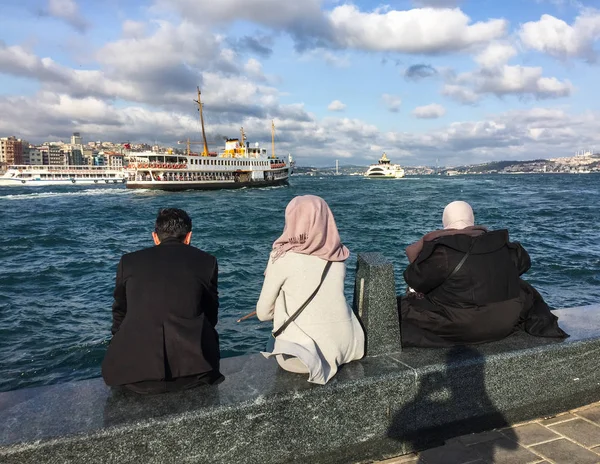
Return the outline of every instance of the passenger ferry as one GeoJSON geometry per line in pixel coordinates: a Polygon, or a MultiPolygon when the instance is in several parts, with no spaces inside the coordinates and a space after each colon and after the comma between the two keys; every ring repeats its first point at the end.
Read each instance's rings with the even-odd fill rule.
{"type": "Polygon", "coordinates": [[[246,138],[242,127],[240,138],[227,139],[224,148],[221,152],[209,152],[205,133],[202,106],[200,99],[200,91],[198,88],[198,104],[203,141],[203,151],[199,154],[190,153],[189,140],[186,155],[147,152],[139,153],[128,153],[128,175],[127,188],[140,189],[178,190],[197,189],[229,189],[247,187],[261,187],[287,184],[291,169],[291,156],[283,157],[275,155],[274,132],[274,123],[272,123],[272,151],[269,156],[266,148],[262,148],[257,142],[253,148],[245,142],[246,138]]]}
{"type": "Polygon", "coordinates": [[[391,161],[387,157],[386,153],[383,153],[382,157],[379,160],[378,164],[370,165],[367,171],[363,176],[370,178],[403,178],[405,175],[405,171],[400,165],[396,164],[391,164],[391,161]]]}
{"type": "Polygon", "coordinates": [[[122,168],[114,168],[102,166],[72,165],[10,165],[5,173],[0,178],[0,186],[12,185],[23,186],[68,185],[113,184],[121,184],[126,182],[127,178],[127,172],[122,168]]]}

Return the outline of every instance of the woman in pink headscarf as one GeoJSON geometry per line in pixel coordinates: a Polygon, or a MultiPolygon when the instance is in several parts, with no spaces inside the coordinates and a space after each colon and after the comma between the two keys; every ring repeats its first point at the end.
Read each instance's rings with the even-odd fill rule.
{"type": "Polygon", "coordinates": [[[308,382],[325,384],[335,375],[340,365],[363,357],[365,341],[362,327],[346,301],[344,294],[345,262],[350,252],[341,242],[333,215],[326,202],[318,196],[306,195],[295,197],[288,205],[285,212],[285,227],[282,235],[275,241],[265,273],[265,279],[256,309],[258,318],[263,321],[274,320],[274,333],[318,290],[296,319],[287,326],[283,332],[276,337],[272,352],[262,354],[268,357],[274,357],[282,368],[291,372],[309,374],[308,382]],[[325,273],[327,262],[332,263],[325,273]]]}

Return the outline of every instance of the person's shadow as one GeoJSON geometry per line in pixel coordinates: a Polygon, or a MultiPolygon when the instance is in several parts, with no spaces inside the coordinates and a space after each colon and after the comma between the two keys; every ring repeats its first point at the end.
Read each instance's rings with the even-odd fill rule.
{"type": "MultiPolygon", "coordinates": [[[[446,440],[468,434],[478,433],[508,426],[509,424],[501,412],[496,409],[486,392],[483,356],[476,350],[469,346],[449,348],[446,358],[446,369],[425,374],[420,378],[419,389],[415,398],[395,414],[388,432],[388,438],[408,443],[413,450],[421,451],[443,445],[446,440]]],[[[470,450],[478,455],[481,459],[493,462],[497,447],[515,450],[518,446],[513,429],[506,429],[497,439],[477,444],[470,450]]],[[[456,445],[469,448],[467,440],[456,445]]],[[[421,458],[418,463],[427,462],[421,458]]]]}

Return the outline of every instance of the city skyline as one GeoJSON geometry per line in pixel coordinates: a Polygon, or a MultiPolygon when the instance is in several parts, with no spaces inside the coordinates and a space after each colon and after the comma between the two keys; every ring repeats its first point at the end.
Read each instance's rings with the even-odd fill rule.
{"type": "Polygon", "coordinates": [[[115,1],[33,0],[16,5],[0,1],[4,14],[0,20],[0,136],[14,135],[32,143],[69,138],[73,132],[81,132],[84,139],[158,143],[171,146],[188,137],[199,140],[200,130],[194,99],[197,84],[202,89],[208,137],[214,141],[237,136],[242,125],[250,142],[270,143],[270,120],[275,119],[278,151],[292,154],[299,164],[321,166],[334,164],[369,164],[384,152],[403,165],[450,165],[569,156],[580,150],[600,147],[599,98],[594,84],[600,29],[600,12],[591,1],[557,0],[488,1],[432,0],[396,1],[386,5],[369,1],[308,0],[300,3],[269,0],[227,1],[158,0],[128,2],[126,6],[115,1]]]}

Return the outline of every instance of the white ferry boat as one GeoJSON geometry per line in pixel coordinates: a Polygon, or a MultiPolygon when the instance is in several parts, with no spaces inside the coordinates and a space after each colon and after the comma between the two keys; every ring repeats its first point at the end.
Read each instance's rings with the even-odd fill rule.
{"type": "Polygon", "coordinates": [[[198,88],[198,103],[203,141],[203,152],[197,155],[190,153],[189,144],[186,155],[147,152],[139,153],[129,153],[128,160],[129,177],[126,188],[172,190],[203,189],[229,189],[245,187],[260,187],[288,184],[292,161],[290,157],[275,156],[274,135],[274,126],[272,122],[272,152],[269,156],[266,148],[262,148],[257,142],[253,148],[246,144],[243,128],[240,139],[227,139],[224,148],[221,152],[209,152],[204,127],[200,90],[198,88]]]}
{"type": "Polygon", "coordinates": [[[101,166],[73,165],[10,165],[5,173],[0,178],[0,186],[12,185],[21,186],[68,185],[111,184],[118,184],[125,183],[127,179],[127,174],[124,169],[101,166]]]}
{"type": "Polygon", "coordinates": [[[367,171],[363,176],[370,178],[401,178],[405,176],[405,171],[400,165],[396,164],[391,164],[391,161],[387,157],[386,153],[383,153],[382,157],[379,160],[378,164],[374,164],[370,165],[367,171]]]}

